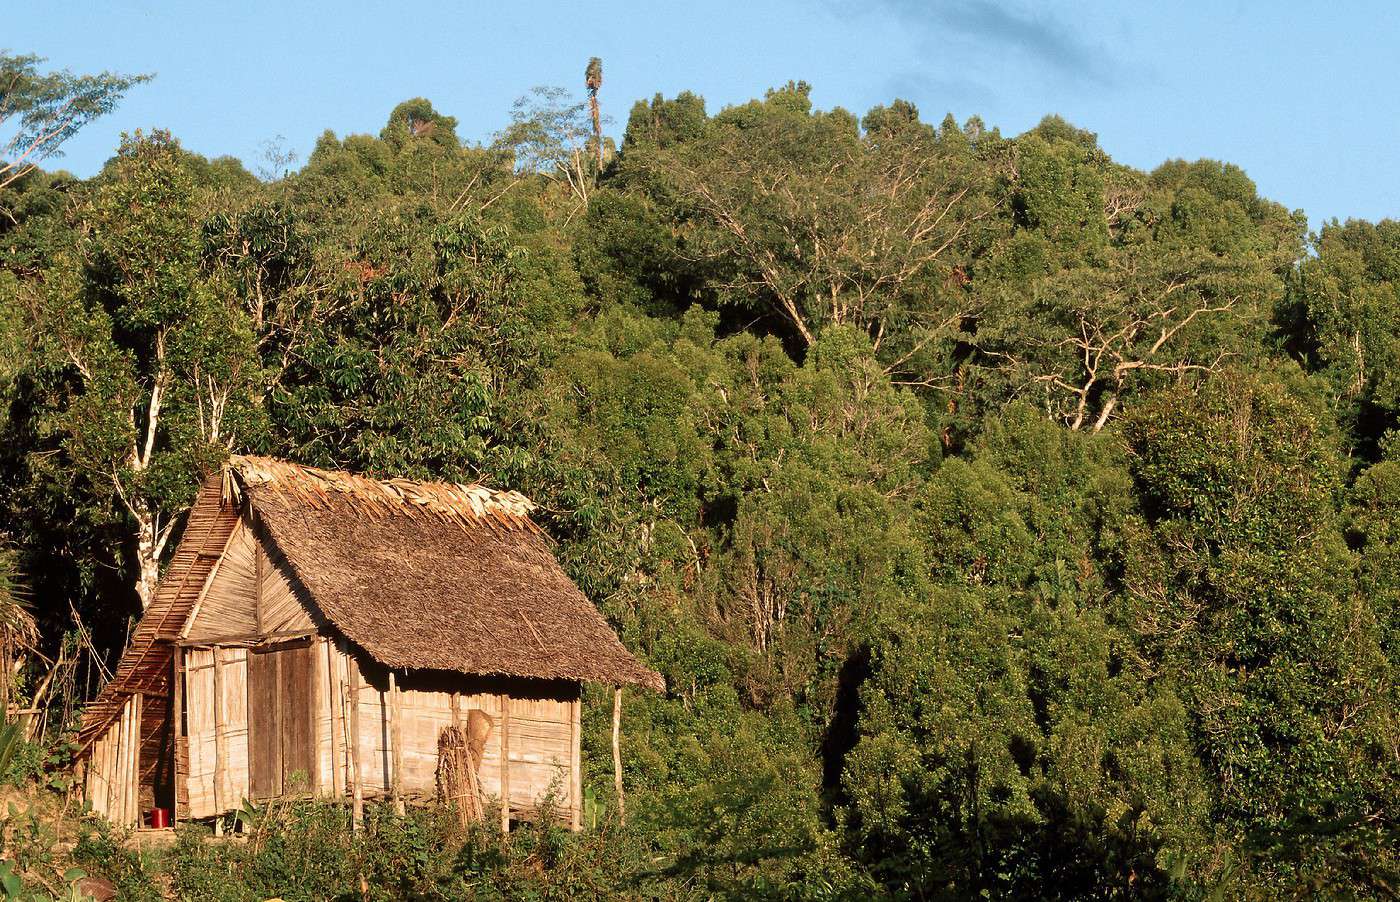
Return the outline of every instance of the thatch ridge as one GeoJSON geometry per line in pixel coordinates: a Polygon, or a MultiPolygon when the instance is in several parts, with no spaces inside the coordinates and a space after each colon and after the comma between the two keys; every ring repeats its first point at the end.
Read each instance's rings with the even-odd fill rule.
{"type": "Polygon", "coordinates": [[[528,517],[536,505],[519,492],[493,490],[478,484],[459,484],[399,479],[378,480],[355,473],[317,468],[268,457],[249,455],[232,455],[224,473],[237,475],[237,480],[225,480],[225,490],[236,494],[240,485],[256,488],[269,487],[312,507],[324,507],[331,498],[350,502],[373,515],[384,513],[417,515],[428,514],[453,522],[467,524],[484,522],[506,528],[538,529],[528,517]]]}

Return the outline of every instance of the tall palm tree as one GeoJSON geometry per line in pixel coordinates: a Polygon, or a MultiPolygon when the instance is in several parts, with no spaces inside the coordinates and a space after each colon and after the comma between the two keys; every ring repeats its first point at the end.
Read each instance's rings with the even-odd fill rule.
{"type": "Polygon", "coordinates": [[[585,80],[588,93],[591,118],[593,128],[598,170],[601,172],[603,165],[603,142],[601,131],[600,111],[597,95],[603,79],[601,58],[592,57],[586,67],[585,80]]]}

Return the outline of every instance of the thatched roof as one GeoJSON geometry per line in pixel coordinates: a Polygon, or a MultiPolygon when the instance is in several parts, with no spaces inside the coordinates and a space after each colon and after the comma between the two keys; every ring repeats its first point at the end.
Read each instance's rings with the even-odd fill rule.
{"type": "Polygon", "coordinates": [[[374,658],[389,667],[634,684],[663,689],[661,676],[643,665],[625,649],[600,613],[563,572],[542,532],[528,518],[533,505],[520,494],[472,486],[402,480],[378,481],[347,473],[315,469],[261,457],[234,456],[227,467],[226,491],[246,497],[270,548],[330,624],[374,658]]]}

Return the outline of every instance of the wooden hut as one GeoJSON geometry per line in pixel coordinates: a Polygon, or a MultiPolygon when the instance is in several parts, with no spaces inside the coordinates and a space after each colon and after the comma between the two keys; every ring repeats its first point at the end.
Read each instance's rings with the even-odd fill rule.
{"type": "Polygon", "coordinates": [[[533,817],[548,796],[557,814],[577,827],[581,811],[580,698],[582,680],[662,689],[661,676],[639,663],[561,569],[545,536],[528,518],[533,505],[520,494],[467,485],[374,479],[241,455],[203,485],[155,598],[131,637],[114,677],[87,710],[79,739],[83,787],[94,810],[121,824],[137,826],[150,807],[170,808],[177,818],[206,818],[240,808],[242,801],[297,796],[424,799],[434,794],[440,736],[446,726],[472,724],[481,799],[501,802],[502,822],[533,817]]]}

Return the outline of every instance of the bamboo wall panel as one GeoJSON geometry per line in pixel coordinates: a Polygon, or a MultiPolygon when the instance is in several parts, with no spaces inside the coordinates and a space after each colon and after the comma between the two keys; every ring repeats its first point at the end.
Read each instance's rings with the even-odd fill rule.
{"type": "Polygon", "coordinates": [[[215,702],[213,650],[205,648],[190,648],[185,653],[185,697],[184,706],[187,729],[188,762],[185,777],[191,817],[203,817],[217,812],[217,803],[215,782],[220,770],[215,725],[216,706],[215,702]]]}
{"type": "Polygon", "coordinates": [[[387,690],[371,685],[363,673],[358,690],[353,694],[352,703],[357,709],[359,735],[355,737],[360,764],[359,779],[365,795],[386,793],[389,787],[388,714],[387,690]]]}
{"type": "Polygon", "coordinates": [[[572,699],[510,697],[510,799],[512,808],[529,811],[539,806],[546,796],[552,796],[556,809],[568,814],[572,809],[571,788],[574,782],[572,774],[573,750],[572,699]]]}
{"type": "Polygon", "coordinates": [[[309,613],[281,566],[264,554],[262,565],[261,625],[259,630],[263,635],[301,629],[313,631],[315,626],[309,613]]]}
{"type": "Polygon", "coordinates": [[[140,823],[142,796],[140,789],[140,744],[143,701],[139,693],[127,697],[113,722],[93,745],[93,752],[87,769],[85,791],[93,811],[120,826],[136,826],[140,823]]]}
{"type": "MultiPolygon", "coordinates": [[[[225,742],[215,747],[213,650],[192,648],[187,651],[185,712],[190,729],[188,783],[190,817],[198,818],[237,808],[245,796],[264,797],[289,791],[292,770],[305,769],[311,789],[321,795],[344,798],[349,792],[347,737],[356,743],[361,787],[365,797],[387,797],[393,782],[393,755],[387,670],[372,663],[345,652],[324,637],[302,646],[263,651],[238,647],[219,648],[222,678],[219,720],[225,742]],[[352,736],[340,699],[349,698],[359,733],[352,736]],[[254,720],[251,732],[247,721],[251,709],[254,720]]],[[[423,801],[434,795],[438,738],[443,728],[479,709],[496,723],[487,742],[479,774],[485,795],[499,797],[501,786],[501,698],[510,699],[510,804],[515,816],[532,816],[546,795],[553,794],[557,813],[567,821],[579,806],[577,685],[488,678],[423,677],[410,673],[402,677],[401,786],[405,799],[423,801]]],[[[90,773],[89,782],[96,786],[102,775],[90,773]]]]}
{"type": "Polygon", "coordinates": [[[234,647],[215,648],[218,657],[220,674],[220,754],[223,764],[219,778],[219,794],[226,810],[237,808],[245,798],[250,798],[250,781],[248,732],[247,649],[234,647]]]}
{"type": "Polygon", "coordinates": [[[187,637],[194,640],[249,634],[257,630],[255,604],[257,586],[255,557],[256,543],[253,532],[245,523],[240,522],[226,548],[211,582],[198,602],[194,617],[186,629],[187,637]]]}
{"type": "Polygon", "coordinates": [[[342,797],[348,790],[348,748],[346,742],[348,726],[345,722],[345,710],[342,701],[348,689],[347,658],[338,652],[330,640],[322,638],[316,642],[315,681],[317,685],[315,709],[316,765],[314,777],[314,789],[321,796],[342,797]]]}

